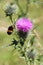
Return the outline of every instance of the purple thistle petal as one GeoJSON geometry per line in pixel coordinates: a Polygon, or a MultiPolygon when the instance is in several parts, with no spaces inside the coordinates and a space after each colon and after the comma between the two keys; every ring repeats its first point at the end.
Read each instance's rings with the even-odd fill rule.
{"type": "Polygon", "coordinates": [[[33,25],[30,19],[25,18],[21,18],[17,20],[16,25],[17,29],[20,31],[26,32],[31,30],[33,27],[33,25]]]}

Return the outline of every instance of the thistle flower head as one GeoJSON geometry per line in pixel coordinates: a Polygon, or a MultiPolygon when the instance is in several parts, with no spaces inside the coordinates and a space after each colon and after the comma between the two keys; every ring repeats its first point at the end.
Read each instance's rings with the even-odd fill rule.
{"type": "Polygon", "coordinates": [[[17,30],[21,31],[26,32],[30,31],[32,29],[33,25],[30,19],[25,18],[21,18],[17,20],[16,25],[17,30]]]}
{"type": "Polygon", "coordinates": [[[7,4],[5,10],[6,16],[9,16],[13,14],[13,13],[17,13],[18,10],[18,6],[15,4],[7,4]]]}
{"type": "Polygon", "coordinates": [[[34,49],[32,49],[28,51],[27,54],[28,58],[32,60],[34,60],[37,54],[37,51],[34,49]]]}

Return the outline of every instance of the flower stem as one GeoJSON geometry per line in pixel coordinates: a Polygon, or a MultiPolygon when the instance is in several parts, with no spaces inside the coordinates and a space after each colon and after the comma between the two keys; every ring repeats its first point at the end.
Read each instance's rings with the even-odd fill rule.
{"type": "Polygon", "coordinates": [[[28,7],[29,1],[27,0],[26,9],[25,15],[27,15],[28,11],[28,7]]]}
{"type": "Polygon", "coordinates": [[[28,60],[25,54],[25,57],[26,65],[28,65],[28,60]]]}
{"type": "Polygon", "coordinates": [[[10,15],[10,19],[13,24],[12,15],[10,15]]]}
{"type": "Polygon", "coordinates": [[[28,65],[28,59],[26,53],[26,46],[24,49],[25,57],[25,59],[26,65],[28,65]]]}
{"type": "Polygon", "coordinates": [[[30,61],[30,65],[34,65],[34,61],[30,61]]]}
{"type": "Polygon", "coordinates": [[[24,13],[21,7],[18,2],[18,1],[15,0],[21,12],[21,14],[25,14],[24,13]]]}

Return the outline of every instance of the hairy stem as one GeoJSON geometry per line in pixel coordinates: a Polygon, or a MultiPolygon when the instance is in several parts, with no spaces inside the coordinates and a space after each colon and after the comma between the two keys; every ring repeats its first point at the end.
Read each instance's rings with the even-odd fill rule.
{"type": "Polygon", "coordinates": [[[10,15],[10,19],[13,24],[12,15],[10,15]]]}

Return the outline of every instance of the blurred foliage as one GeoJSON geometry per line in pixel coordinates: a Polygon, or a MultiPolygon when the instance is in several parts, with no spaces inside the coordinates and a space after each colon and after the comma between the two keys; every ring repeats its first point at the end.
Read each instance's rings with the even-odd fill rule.
{"type": "MultiPolygon", "coordinates": [[[[11,43],[13,36],[14,38],[13,34],[10,36],[7,35],[6,32],[2,31],[2,33],[0,30],[0,65],[15,65],[13,64],[18,65],[26,65],[25,61],[22,61],[25,59],[19,58],[19,53],[15,50],[12,54],[13,46],[12,47],[8,47],[2,48],[2,46],[4,46],[10,43],[11,43]],[[16,53],[15,54],[15,52],[16,52],[16,53]]],[[[28,6],[30,7],[28,9],[29,11],[27,15],[27,17],[31,18],[32,20],[36,19],[35,22],[38,22],[39,19],[40,20],[40,21],[40,23],[39,27],[36,28],[36,29],[40,35],[41,36],[41,40],[40,41],[43,46],[43,28],[42,30],[43,26],[43,19],[41,19],[41,21],[40,19],[41,16],[43,18],[43,0],[30,0],[30,2],[28,6]]],[[[9,3],[14,2],[15,4],[15,0],[0,0],[0,29],[1,27],[2,26],[7,28],[11,23],[11,20],[10,22],[9,17],[6,17],[4,11],[4,7],[6,3],[9,3]]],[[[26,0],[19,0],[19,3],[23,10],[23,12],[25,12],[26,4],[26,0]]],[[[13,17],[14,21],[16,17],[16,20],[18,18],[17,15],[22,13],[19,12],[16,16],[14,13],[13,17]]]]}

